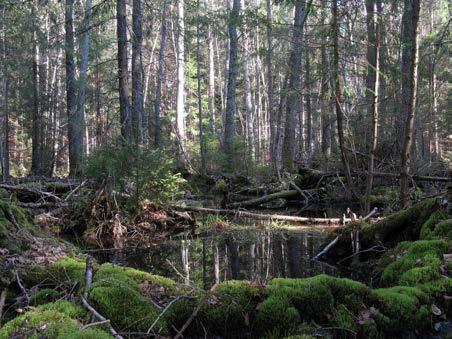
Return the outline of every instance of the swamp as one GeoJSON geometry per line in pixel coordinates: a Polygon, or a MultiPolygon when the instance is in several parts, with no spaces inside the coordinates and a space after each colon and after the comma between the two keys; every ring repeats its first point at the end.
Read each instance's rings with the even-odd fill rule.
{"type": "Polygon", "coordinates": [[[226,0],[0,0],[0,339],[207,338],[284,338],[288,339],[385,338],[432,339],[452,338],[452,121],[450,110],[451,4],[445,0],[226,0]]]}

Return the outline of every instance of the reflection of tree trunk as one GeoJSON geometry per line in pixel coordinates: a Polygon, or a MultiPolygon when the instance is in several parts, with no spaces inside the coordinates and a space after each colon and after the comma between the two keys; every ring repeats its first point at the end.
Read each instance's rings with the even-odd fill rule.
{"type": "Polygon", "coordinates": [[[274,234],[273,237],[272,248],[273,246],[273,270],[272,275],[275,277],[280,276],[285,277],[286,275],[285,268],[285,264],[283,258],[282,243],[280,234],[274,234]]]}
{"type": "Polygon", "coordinates": [[[203,284],[203,288],[206,289],[208,281],[207,280],[207,271],[206,252],[206,248],[205,239],[202,239],[202,270],[203,284]]]}
{"type": "Polygon", "coordinates": [[[220,281],[220,269],[219,254],[219,250],[217,245],[215,245],[214,248],[214,266],[215,282],[217,285],[220,281]]]}
{"type": "Polygon", "coordinates": [[[240,273],[240,264],[239,257],[238,246],[235,241],[234,242],[232,238],[227,241],[227,246],[230,257],[230,259],[231,279],[239,279],[240,273]]]}
{"type": "Polygon", "coordinates": [[[300,234],[293,234],[288,237],[287,243],[288,251],[288,255],[289,273],[290,277],[302,277],[301,262],[301,243],[300,234]]]}
{"type": "Polygon", "coordinates": [[[184,280],[185,284],[189,284],[190,280],[189,258],[188,253],[188,247],[185,240],[182,240],[181,245],[181,251],[182,263],[185,275],[185,279],[184,280]]]}
{"type": "Polygon", "coordinates": [[[248,275],[248,279],[253,280],[253,279],[255,275],[255,260],[256,258],[255,243],[251,243],[250,245],[249,252],[249,258],[247,259],[248,261],[249,267],[248,269],[249,271],[247,275],[248,275]]]}
{"type": "Polygon", "coordinates": [[[228,251],[228,245],[225,246],[224,259],[224,280],[228,280],[228,274],[230,270],[229,264],[228,251]]]}

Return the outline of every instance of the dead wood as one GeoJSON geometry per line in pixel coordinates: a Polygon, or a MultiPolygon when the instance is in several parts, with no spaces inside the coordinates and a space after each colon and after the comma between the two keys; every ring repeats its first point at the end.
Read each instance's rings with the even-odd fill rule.
{"type": "Polygon", "coordinates": [[[280,198],[288,198],[295,197],[300,194],[301,195],[300,191],[305,195],[310,195],[317,190],[300,190],[294,189],[290,190],[273,193],[265,196],[242,201],[235,202],[228,205],[228,207],[233,208],[248,206],[257,206],[264,203],[280,198]]]}
{"type": "Polygon", "coordinates": [[[348,222],[352,219],[346,218],[345,220],[342,218],[319,218],[303,217],[283,215],[271,214],[262,214],[240,210],[226,209],[219,209],[199,207],[185,206],[173,206],[174,208],[186,211],[201,213],[215,214],[228,215],[239,217],[246,217],[263,220],[276,221],[287,221],[308,224],[320,224],[332,226],[336,226],[341,225],[344,221],[348,222]]]}

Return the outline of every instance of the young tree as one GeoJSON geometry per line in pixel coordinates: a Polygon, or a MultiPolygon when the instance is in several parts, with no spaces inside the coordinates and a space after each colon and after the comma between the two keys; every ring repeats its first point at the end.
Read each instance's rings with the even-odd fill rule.
{"type": "Polygon", "coordinates": [[[401,63],[402,82],[401,94],[402,92],[401,110],[402,114],[406,117],[406,121],[403,145],[401,153],[400,192],[400,201],[402,205],[406,205],[409,201],[408,186],[408,176],[410,168],[410,153],[412,144],[414,120],[416,107],[416,101],[418,77],[417,73],[419,56],[418,45],[418,27],[420,7],[420,0],[404,0],[404,10],[402,18],[402,58],[401,63]]]}

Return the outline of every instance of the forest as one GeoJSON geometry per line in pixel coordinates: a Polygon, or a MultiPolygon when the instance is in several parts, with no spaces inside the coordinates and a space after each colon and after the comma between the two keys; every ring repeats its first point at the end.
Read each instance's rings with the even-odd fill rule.
{"type": "Polygon", "coordinates": [[[0,0],[0,339],[19,338],[101,339],[106,338],[452,338],[452,116],[450,112],[451,66],[451,3],[441,0],[0,0]]]}

